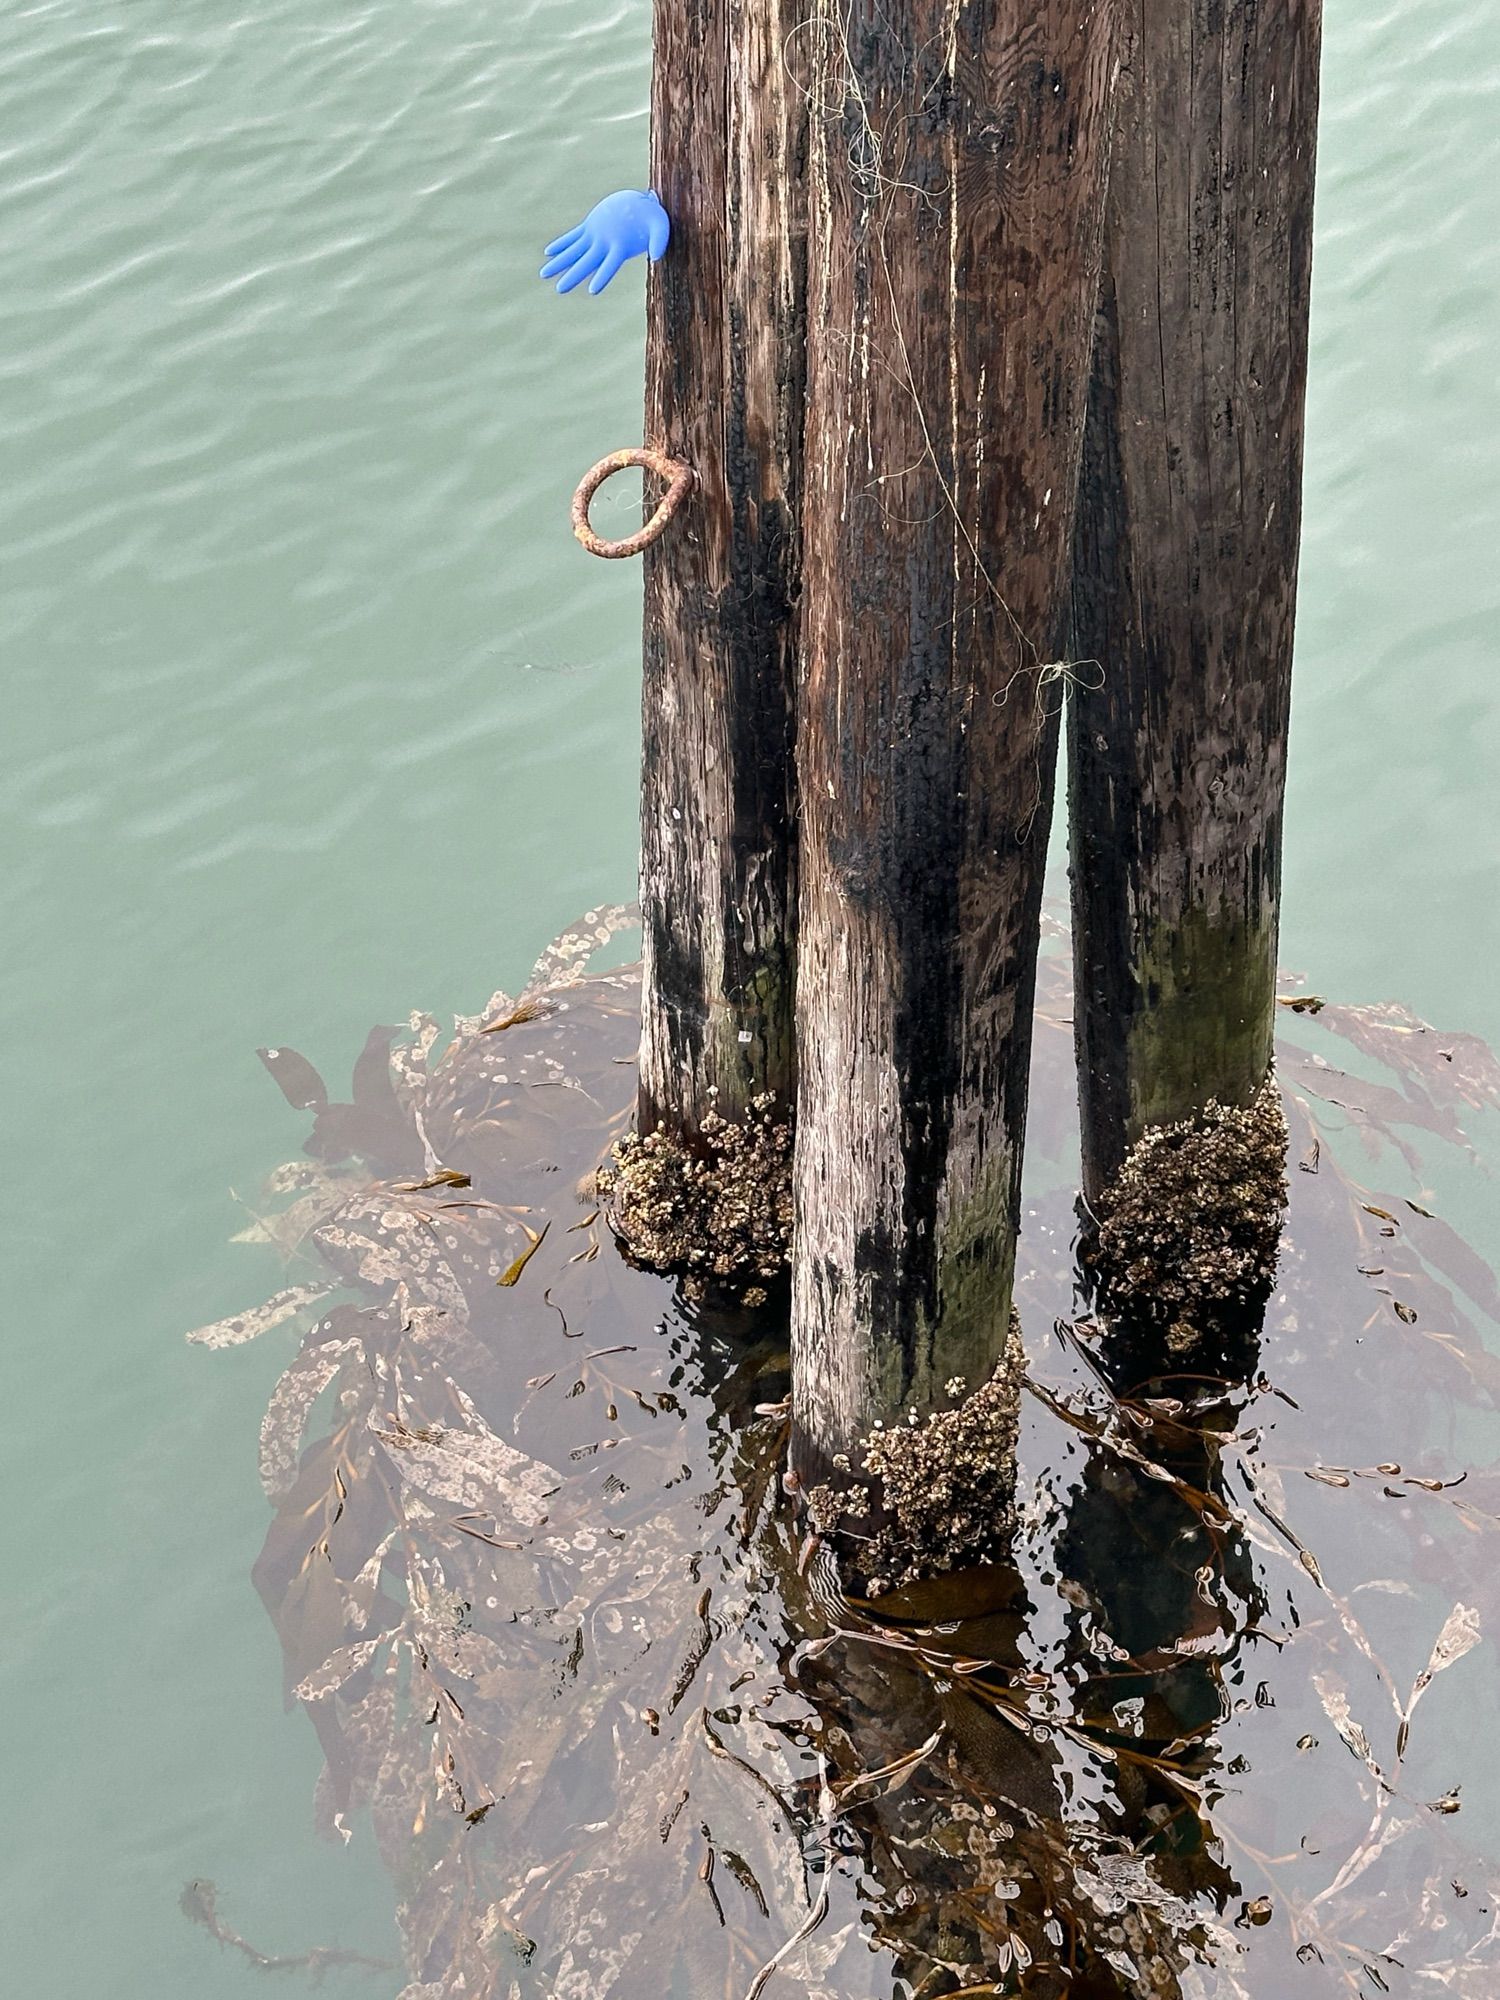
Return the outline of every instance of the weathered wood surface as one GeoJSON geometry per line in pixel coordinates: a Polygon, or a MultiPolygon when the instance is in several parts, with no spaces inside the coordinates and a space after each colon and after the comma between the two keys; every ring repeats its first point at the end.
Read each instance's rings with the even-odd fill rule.
{"type": "Polygon", "coordinates": [[[1113,12],[1105,0],[809,0],[804,38],[811,69],[808,436],[804,480],[804,669],[798,696],[802,835],[798,1025],[800,1052],[794,1350],[800,1468],[815,1475],[881,1417],[951,1405],[948,1378],[985,1381],[1003,1350],[1010,1304],[1039,914],[1061,685],[1052,674],[1067,632],[1067,579],[1098,270],[1113,77],[1113,12]]]}
{"type": "Polygon", "coordinates": [[[647,441],[692,464],[699,482],[692,502],[646,558],[642,879],[646,969],[640,1123],[691,1137],[712,1106],[731,1118],[759,1092],[789,1098],[793,1086],[794,876],[793,684],[799,553],[796,525],[802,442],[805,306],[805,102],[783,53],[797,16],[788,0],[656,0],[651,183],[674,220],[671,253],[653,272],[648,290],[647,441]]]}
{"type": "Polygon", "coordinates": [[[1321,13],[1318,0],[1138,0],[1126,22],[1093,385],[1078,517],[1072,652],[1100,662],[1071,697],[1070,762],[1078,1034],[1088,1191],[1096,1195],[1146,1126],[1188,1117],[1209,1099],[1249,1104],[1271,1064],[1288,722],[1299,545],[1321,13]]]}

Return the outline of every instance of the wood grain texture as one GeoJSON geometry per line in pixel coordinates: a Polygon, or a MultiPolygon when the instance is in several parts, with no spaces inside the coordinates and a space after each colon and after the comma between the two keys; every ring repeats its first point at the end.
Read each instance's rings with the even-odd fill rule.
{"type": "Polygon", "coordinates": [[[691,1139],[711,1107],[732,1118],[763,1091],[789,1102],[794,1085],[794,857],[793,690],[800,553],[797,533],[805,358],[805,98],[783,53],[796,16],[785,0],[656,0],[651,182],[673,218],[673,246],[649,281],[646,439],[695,469],[695,497],[646,559],[642,872],[646,970],[639,1124],[691,1139]]]}
{"type": "Polygon", "coordinates": [[[1211,1096],[1241,1107],[1252,1100],[1271,1063],[1288,724],[1299,547],[1321,15],[1317,0],[1130,0],[1126,14],[1100,314],[1077,530],[1072,651],[1100,662],[1099,685],[1072,696],[1070,758],[1078,1034],[1088,1188],[1096,1194],[1147,1126],[1189,1116],[1211,1096]]]}
{"type": "Polygon", "coordinates": [[[798,1027],[800,1052],[794,1343],[799,1463],[813,1477],[880,1418],[950,1406],[949,1377],[985,1381],[1003,1351],[1010,1307],[1034,977],[1060,687],[1051,675],[1067,629],[1067,578],[1098,272],[1110,119],[1113,11],[1104,0],[807,0],[811,102],[808,433],[804,480],[804,667],[798,695],[802,835],[798,1027]]]}

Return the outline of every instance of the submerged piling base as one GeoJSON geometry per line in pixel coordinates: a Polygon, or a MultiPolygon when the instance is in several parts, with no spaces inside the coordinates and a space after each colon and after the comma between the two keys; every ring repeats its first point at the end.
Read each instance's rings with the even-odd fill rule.
{"type": "Polygon", "coordinates": [[[1208,1363],[1264,1304],[1274,1281],[1288,1198],[1288,1127],[1274,1071],[1244,1109],[1211,1102],[1199,1117],[1149,1129],[1130,1151],[1122,1168],[1094,1204],[1095,1238],[1087,1254],[1100,1313],[1155,1349],[1153,1360],[1161,1372],[1188,1371],[1208,1363]]]}
{"type": "Polygon", "coordinates": [[[789,1270],[793,1204],[791,1173],[793,1127],[778,1114],[776,1097],[766,1094],[753,1100],[742,1123],[710,1113],[701,1124],[701,1149],[692,1151],[662,1130],[617,1141],[597,1176],[596,1189],[606,1220],[631,1260],[646,1269],[680,1276],[689,1298],[701,1297],[711,1288],[734,1294],[742,1305],[764,1304],[770,1286],[785,1279],[789,1270]]]}
{"type": "MultiPolygon", "coordinates": [[[[808,1496],[809,1515],[816,1529],[835,1542],[847,1582],[858,1578],[870,1599],[934,1577],[1005,1560],[1016,1521],[1016,1462],[1021,1384],[1026,1366],[1019,1317],[1013,1313],[1005,1353],[991,1378],[952,1409],[931,1414],[923,1422],[912,1409],[905,1424],[876,1425],[852,1457],[835,1459],[835,1469],[851,1478],[849,1487],[819,1486],[808,1496]]],[[[966,1386],[956,1378],[947,1386],[957,1396],[966,1386]]]]}

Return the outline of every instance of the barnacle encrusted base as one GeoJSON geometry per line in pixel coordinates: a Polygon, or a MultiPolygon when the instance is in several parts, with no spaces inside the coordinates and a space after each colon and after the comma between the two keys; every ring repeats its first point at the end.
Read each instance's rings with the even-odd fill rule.
{"type": "Polygon", "coordinates": [[[770,1284],[785,1277],[789,1266],[793,1205],[791,1173],[792,1129],[770,1094],[753,1099],[742,1122],[732,1122],[710,1112],[701,1126],[701,1150],[693,1151],[660,1132],[618,1140],[596,1178],[596,1191],[611,1228],[632,1260],[645,1268],[681,1275],[690,1298],[716,1287],[735,1294],[747,1305],[763,1304],[770,1284]]]}
{"type": "Polygon", "coordinates": [[[869,1521],[875,1522],[873,1537],[852,1541],[855,1565],[871,1599],[924,1579],[1004,1559],[1015,1526],[1020,1394],[1024,1356],[1019,1319],[1013,1314],[1006,1350],[991,1379],[955,1407],[918,1419],[913,1411],[904,1423],[877,1426],[857,1449],[858,1465],[836,1461],[840,1470],[859,1471],[864,1482],[844,1491],[827,1484],[809,1494],[809,1516],[818,1531],[837,1537],[840,1527],[858,1522],[861,1537],[869,1536],[869,1521]]]}
{"type": "Polygon", "coordinates": [[[1099,1302],[1105,1313],[1162,1328],[1170,1357],[1185,1361],[1232,1316],[1263,1297],[1275,1278],[1280,1238],[1288,1201],[1287,1163],[1289,1134],[1279,1089],[1273,1072],[1248,1107],[1237,1109],[1212,1102],[1194,1119],[1149,1130],[1130,1152],[1118,1176],[1094,1206],[1099,1230],[1094,1262],[1099,1302]]]}

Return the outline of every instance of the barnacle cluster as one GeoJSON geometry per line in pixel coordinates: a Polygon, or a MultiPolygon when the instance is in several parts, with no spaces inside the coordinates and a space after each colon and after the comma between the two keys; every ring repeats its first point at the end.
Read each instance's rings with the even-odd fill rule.
{"type": "Polygon", "coordinates": [[[1147,1130],[1094,1208],[1099,1227],[1094,1259],[1100,1302],[1108,1313],[1164,1329],[1167,1350],[1176,1361],[1188,1358],[1225,1318],[1261,1299],[1274,1279],[1289,1189],[1287,1179],[1288,1127],[1274,1073],[1245,1109],[1210,1102],[1198,1117],[1147,1130]]]}
{"type": "Polygon", "coordinates": [[[701,1296],[712,1286],[733,1292],[749,1306],[765,1302],[767,1285],[787,1274],[792,1228],[792,1129],[770,1094],[753,1099],[742,1122],[711,1113],[702,1122],[699,1148],[691,1149],[660,1131],[618,1140],[596,1178],[596,1191],[610,1226],[633,1261],[647,1268],[682,1275],[688,1296],[701,1296]]]}
{"type": "MultiPolygon", "coordinates": [[[[921,1418],[911,1410],[903,1423],[878,1424],[856,1449],[864,1483],[842,1492],[822,1485],[808,1499],[813,1525],[834,1535],[845,1520],[873,1518],[874,1534],[858,1543],[858,1564],[869,1596],[876,1599],[913,1582],[1004,1558],[1014,1526],[1020,1388],[1024,1359],[1019,1321],[1013,1314],[1006,1350],[990,1379],[956,1406],[921,1418]]],[[[835,1460],[840,1472],[852,1469],[851,1461],[835,1460]]]]}

